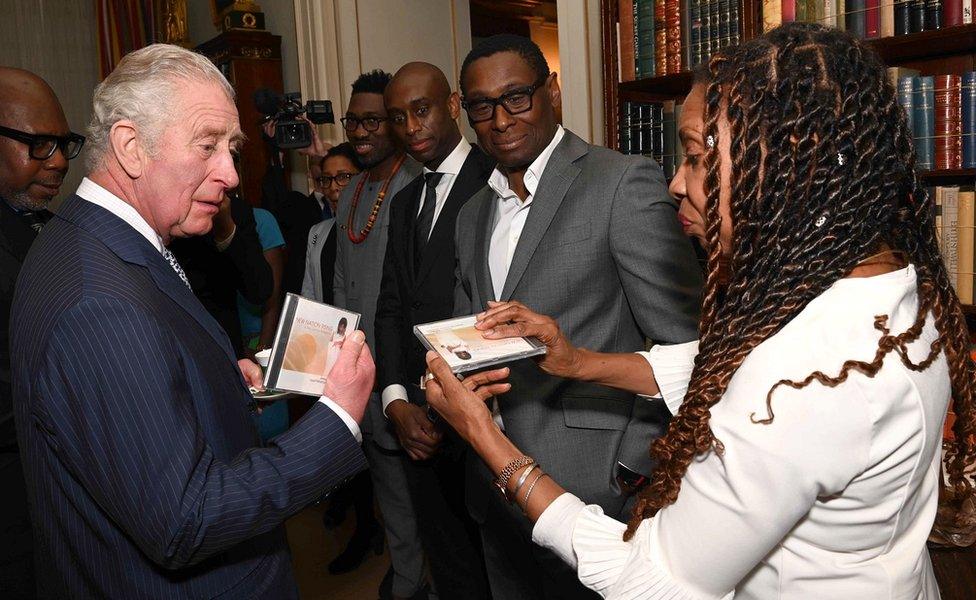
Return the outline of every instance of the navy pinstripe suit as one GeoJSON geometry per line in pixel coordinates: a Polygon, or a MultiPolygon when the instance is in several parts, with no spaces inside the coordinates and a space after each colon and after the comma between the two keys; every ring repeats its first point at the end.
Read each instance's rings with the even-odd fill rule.
{"type": "Polygon", "coordinates": [[[94,204],[72,196],[39,236],[22,269],[12,309],[13,389],[16,418],[34,524],[40,596],[55,598],[294,598],[297,594],[281,522],[333,485],[366,467],[359,445],[338,415],[319,402],[301,421],[265,448],[261,448],[247,408],[249,397],[227,337],[153,246],[127,223],[94,204]]]}

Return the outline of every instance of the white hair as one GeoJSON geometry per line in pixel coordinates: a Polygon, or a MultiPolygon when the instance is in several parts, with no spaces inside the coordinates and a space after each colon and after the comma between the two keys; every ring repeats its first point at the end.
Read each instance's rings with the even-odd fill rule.
{"type": "Polygon", "coordinates": [[[155,155],[157,143],[166,124],[176,117],[175,94],[188,81],[218,84],[232,101],[235,96],[234,90],[216,66],[207,57],[178,46],[167,44],[153,44],[125,55],[110,75],[95,87],[93,98],[93,114],[88,128],[87,149],[87,165],[91,171],[101,167],[109,148],[109,134],[114,124],[122,120],[130,120],[136,125],[140,134],[140,142],[150,155],[155,155]]]}

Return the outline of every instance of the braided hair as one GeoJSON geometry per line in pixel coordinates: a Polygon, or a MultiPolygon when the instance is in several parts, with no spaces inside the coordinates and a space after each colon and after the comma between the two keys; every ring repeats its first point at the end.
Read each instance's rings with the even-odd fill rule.
{"type": "MultiPolygon", "coordinates": [[[[810,23],[789,23],[741,45],[717,53],[695,79],[706,86],[703,138],[719,139],[719,121],[727,122],[731,151],[730,208],[733,230],[726,274],[720,264],[723,252],[719,240],[719,143],[705,149],[706,237],[709,249],[698,353],[687,394],[666,435],[654,441],[650,449],[658,465],[648,486],[640,494],[623,539],[630,540],[640,523],[676,501],[686,469],[696,456],[725,450],[710,428],[710,407],[719,401],[746,355],[796,317],[806,306],[873,253],[887,249],[905,254],[917,272],[918,310],[914,324],[897,335],[887,330],[887,316],[876,317],[875,326],[882,334],[873,361],[847,360],[837,374],[817,372],[800,381],[782,380],[767,392],[766,415],[753,415],[753,422],[770,423],[774,417],[772,395],[778,386],[801,388],[814,382],[836,387],[856,371],[872,378],[892,351],[909,370],[924,370],[944,351],[951,379],[955,438],[947,452],[948,483],[943,498],[956,507],[974,495],[963,471],[976,460],[976,403],[974,399],[974,364],[969,356],[966,323],[938,249],[933,205],[917,178],[911,134],[883,65],[874,51],[850,34],[810,23]],[[906,346],[918,338],[930,312],[940,335],[921,362],[911,361],[906,346]]],[[[940,518],[952,518],[954,511],[940,511],[940,518]]]]}

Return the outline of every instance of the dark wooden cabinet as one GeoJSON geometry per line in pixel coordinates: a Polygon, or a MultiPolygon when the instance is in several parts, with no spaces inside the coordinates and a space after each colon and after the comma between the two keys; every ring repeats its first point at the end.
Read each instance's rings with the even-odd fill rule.
{"type": "Polygon", "coordinates": [[[242,129],[247,138],[239,162],[241,195],[252,205],[260,206],[262,180],[270,160],[269,148],[262,139],[261,122],[263,117],[256,108],[253,99],[254,92],[261,88],[269,88],[280,93],[284,93],[281,56],[281,38],[264,31],[229,30],[198,46],[197,50],[211,59],[217,65],[236,91],[236,102],[242,129]]]}

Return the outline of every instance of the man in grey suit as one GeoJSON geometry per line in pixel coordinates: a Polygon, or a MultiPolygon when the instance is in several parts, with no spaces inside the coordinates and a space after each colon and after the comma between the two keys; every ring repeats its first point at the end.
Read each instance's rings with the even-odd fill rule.
{"type": "MultiPolygon", "coordinates": [[[[640,351],[648,339],[668,345],[696,340],[702,278],[689,241],[683,236],[676,215],[677,205],[668,197],[661,168],[653,161],[592,146],[557,124],[560,89],[537,45],[524,37],[501,35],[485,40],[466,57],[460,73],[464,107],[482,148],[499,163],[487,186],[464,206],[457,220],[458,281],[455,314],[482,312],[490,301],[518,301],[537,312],[554,317],[574,345],[602,352],[640,351]]],[[[619,517],[627,505],[630,475],[650,473],[649,444],[666,430],[669,414],[661,400],[649,400],[591,383],[573,382],[545,375],[531,359],[511,363],[511,391],[491,402],[498,423],[515,443],[584,502],[600,504],[608,514],[619,517]]],[[[517,598],[595,598],[553,554],[532,545],[530,523],[493,488],[489,472],[479,463],[470,464],[468,508],[480,523],[494,600],[517,598]]]]}
{"type": "MultiPolygon", "coordinates": [[[[334,304],[361,314],[360,326],[371,344],[374,339],[374,323],[386,249],[390,204],[397,192],[421,173],[421,166],[403,153],[394,143],[389,127],[383,93],[392,76],[387,73],[377,70],[361,75],[353,85],[353,93],[345,116],[341,120],[348,138],[365,170],[351,179],[341,193],[336,217],[337,231],[334,279],[334,304]]],[[[383,415],[380,396],[375,392],[370,399],[363,422],[364,447],[380,509],[383,515],[394,575],[392,591],[394,598],[426,597],[423,572],[423,554],[416,528],[416,519],[407,489],[403,463],[405,456],[390,425],[383,415]]]]}

